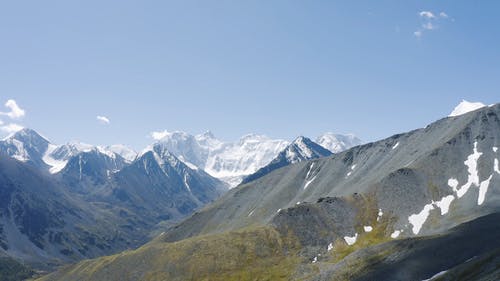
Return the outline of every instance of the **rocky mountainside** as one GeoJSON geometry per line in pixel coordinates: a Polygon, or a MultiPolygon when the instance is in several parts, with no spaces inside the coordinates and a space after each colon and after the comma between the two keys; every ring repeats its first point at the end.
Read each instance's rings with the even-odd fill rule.
{"type": "Polygon", "coordinates": [[[40,269],[49,269],[61,264],[104,255],[139,246],[148,240],[151,234],[179,220],[220,196],[228,188],[225,184],[200,170],[190,168],[167,151],[155,146],[149,151],[138,157],[122,146],[111,148],[119,152],[114,152],[104,148],[77,143],[71,143],[59,146],[54,145],[33,130],[24,129],[0,142],[0,195],[0,246],[4,255],[40,269]]]}
{"type": "Polygon", "coordinates": [[[499,233],[496,224],[500,210],[500,150],[500,105],[496,104],[463,114],[442,119],[423,128],[375,142],[355,147],[329,157],[296,163],[276,170],[262,177],[231,190],[218,200],[137,250],[110,257],[86,261],[47,276],[41,280],[182,280],[188,279],[237,280],[269,279],[274,280],[424,280],[435,276],[447,280],[470,278],[496,280],[500,273],[496,259],[499,248],[499,233]],[[146,258],[155,262],[143,262],[146,258]]]}
{"type": "Polygon", "coordinates": [[[0,245],[6,255],[13,257],[36,267],[43,268],[87,257],[99,256],[105,254],[132,246],[134,239],[139,239],[140,235],[135,236],[132,232],[127,235],[120,235],[121,231],[119,225],[126,223],[126,219],[121,219],[110,214],[103,209],[97,208],[91,204],[72,194],[53,178],[39,171],[28,164],[8,158],[0,158],[0,201],[0,245]]]}

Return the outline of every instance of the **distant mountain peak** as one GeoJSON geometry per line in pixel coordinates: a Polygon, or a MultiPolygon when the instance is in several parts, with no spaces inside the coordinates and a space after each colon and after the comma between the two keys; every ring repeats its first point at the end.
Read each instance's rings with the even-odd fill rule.
{"type": "Polygon", "coordinates": [[[486,105],[480,102],[471,102],[464,100],[462,100],[454,109],[450,114],[448,117],[453,117],[462,115],[472,111],[474,111],[481,108],[486,106],[486,105]]]}
{"type": "Polygon", "coordinates": [[[330,132],[328,132],[321,135],[316,139],[316,143],[317,143],[334,153],[337,153],[358,145],[362,144],[362,141],[353,134],[337,134],[330,132]]]}
{"type": "Polygon", "coordinates": [[[331,151],[314,142],[310,139],[303,136],[299,136],[284,150],[287,159],[289,163],[294,163],[302,161],[332,155],[331,151]]]}
{"type": "Polygon", "coordinates": [[[10,135],[7,139],[15,139],[21,141],[25,143],[31,143],[35,142],[42,143],[46,143],[46,144],[50,143],[47,139],[39,134],[39,133],[32,129],[26,128],[24,128],[10,135]]]}
{"type": "Polygon", "coordinates": [[[284,167],[288,165],[304,161],[330,156],[332,152],[308,138],[303,136],[299,136],[291,143],[282,150],[270,163],[256,171],[256,172],[248,176],[243,179],[242,183],[247,183],[262,177],[277,169],[284,167]]]}

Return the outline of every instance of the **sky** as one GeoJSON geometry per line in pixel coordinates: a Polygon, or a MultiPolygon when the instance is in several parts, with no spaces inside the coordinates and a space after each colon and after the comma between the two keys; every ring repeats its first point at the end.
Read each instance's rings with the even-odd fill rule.
{"type": "Polygon", "coordinates": [[[424,126],[448,115],[462,99],[488,104],[500,102],[500,1],[318,1],[188,1],[84,1],[0,1],[0,107],[0,132],[3,136],[23,126],[35,129],[56,144],[75,140],[100,145],[122,143],[140,149],[153,141],[151,132],[180,130],[195,134],[210,130],[221,140],[233,141],[248,133],[264,134],[273,138],[292,139],[300,134],[314,138],[324,132],[353,133],[365,141],[373,141],[424,126]]]}

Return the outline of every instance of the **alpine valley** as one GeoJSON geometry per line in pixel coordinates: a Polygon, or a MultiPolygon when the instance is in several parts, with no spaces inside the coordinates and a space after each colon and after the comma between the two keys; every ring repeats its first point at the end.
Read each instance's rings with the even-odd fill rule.
{"type": "MultiPolygon", "coordinates": [[[[26,130],[5,143],[6,151],[15,151],[18,143],[30,138],[31,142],[14,159],[2,158],[2,244],[8,256],[39,261],[48,256],[67,262],[133,247],[145,241],[145,237],[162,222],[163,231],[141,247],[116,254],[77,262],[42,277],[38,280],[500,280],[500,167],[500,104],[471,108],[463,102],[448,116],[425,127],[340,151],[329,151],[320,144],[330,143],[323,135],[316,143],[302,136],[290,143],[267,142],[266,147],[276,152],[267,163],[253,166],[254,174],[244,176],[243,183],[225,192],[227,185],[213,177],[215,171],[245,171],[239,162],[227,166],[206,164],[224,160],[209,155],[238,150],[236,144],[220,150],[203,145],[210,135],[182,137],[197,150],[188,150],[170,135],[150,147],[132,162],[116,154],[103,153],[104,149],[94,149],[78,154],[53,176],[43,173],[45,162],[34,156],[42,154],[48,144],[26,130]]],[[[260,147],[253,136],[243,138],[240,143],[260,147]]]]}
{"type": "MultiPolygon", "coordinates": [[[[247,135],[234,143],[226,143],[217,139],[210,133],[194,136],[181,132],[169,133],[139,153],[123,145],[97,146],[76,142],[59,145],[54,144],[34,130],[25,128],[7,137],[0,142],[0,280],[18,280],[52,271],[58,267],[85,259],[99,257],[137,248],[166,231],[207,204],[212,202],[254,172],[264,173],[262,168],[279,160],[281,166],[331,155],[329,150],[304,137],[299,137],[296,141],[274,140],[261,135],[247,135]],[[284,152],[287,156],[291,147],[295,156],[282,159],[284,152]]],[[[339,151],[360,144],[360,140],[351,135],[345,136],[328,133],[319,137],[329,149],[339,151]]],[[[273,171],[266,168],[265,173],[273,171]]]]}

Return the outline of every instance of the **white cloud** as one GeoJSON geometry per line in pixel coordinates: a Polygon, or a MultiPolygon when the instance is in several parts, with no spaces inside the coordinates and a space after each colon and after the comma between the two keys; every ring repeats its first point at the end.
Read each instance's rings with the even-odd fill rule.
{"type": "Polygon", "coordinates": [[[100,123],[108,125],[106,124],[110,124],[110,120],[107,117],[103,116],[97,116],[96,118],[100,123]]]}
{"type": "Polygon", "coordinates": [[[0,126],[0,130],[4,132],[9,134],[14,133],[24,128],[24,127],[18,124],[12,123],[2,126],[0,126]]]}
{"type": "Polygon", "coordinates": [[[155,131],[151,133],[151,137],[155,140],[157,141],[162,139],[166,137],[169,133],[165,130],[163,131],[155,131]]]}
{"type": "Polygon", "coordinates": [[[18,119],[24,116],[25,116],[25,110],[21,109],[17,104],[15,100],[11,99],[10,99],[5,103],[5,107],[9,108],[11,110],[8,112],[0,112],[0,115],[4,115],[7,116],[12,119],[18,119]]]}
{"type": "Polygon", "coordinates": [[[435,17],[435,16],[432,12],[428,11],[422,11],[419,13],[420,17],[430,19],[434,19],[435,17]]]}
{"type": "Polygon", "coordinates": [[[430,11],[422,11],[418,13],[419,17],[421,20],[421,27],[418,29],[413,33],[415,37],[420,38],[424,35],[424,31],[425,32],[438,29],[440,21],[441,22],[447,20],[449,20],[449,16],[443,11],[438,14],[437,15],[430,11]]]}

